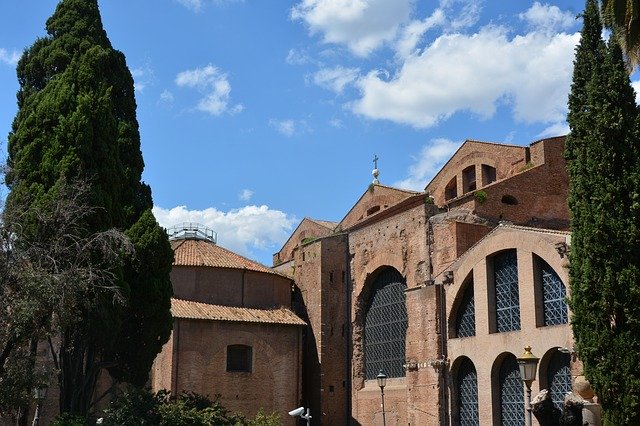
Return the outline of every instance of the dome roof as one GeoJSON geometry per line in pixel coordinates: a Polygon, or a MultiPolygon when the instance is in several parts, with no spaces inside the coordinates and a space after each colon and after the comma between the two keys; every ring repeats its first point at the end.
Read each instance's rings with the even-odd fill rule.
{"type": "Polygon", "coordinates": [[[175,257],[173,266],[202,266],[218,268],[244,269],[258,272],[281,275],[274,270],[255,261],[248,259],[222,247],[221,247],[210,241],[199,239],[182,239],[170,241],[175,257]]]}

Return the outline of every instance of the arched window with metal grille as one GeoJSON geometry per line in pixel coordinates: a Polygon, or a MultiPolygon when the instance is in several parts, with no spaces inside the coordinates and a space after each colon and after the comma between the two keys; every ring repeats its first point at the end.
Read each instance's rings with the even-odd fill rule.
{"type": "Polygon", "coordinates": [[[478,399],[477,373],[472,361],[468,358],[464,358],[459,367],[457,377],[456,384],[458,408],[458,418],[460,426],[479,426],[478,399]]]}
{"type": "Polygon", "coordinates": [[[540,281],[542,285],[544,320],[544,326],[563,324],[568,323],[568,312],[566,298],[566,289],[564,284],[551,266],[541,258],[538,258],[540,281]]]}
{"type": "Polygon", "coordinates": [[[406,344],[406,332],[408,323],[405,296],[406,282],[400,273],[393,268],[387,268],[378,275],[372,284],[368,306],[366,310],[364,333],[365,361],[365,376],[367,380],[375,379],[379,371],[383,370],[387,377],[405,377],[404,369],[406,344]]]}
{"type": "Polygon", "coordinates": [[[475,336],[475,314],[474,291],[474,284],[472,279],[467,284],[457,309],[455,328],[455,337],[466,337],[475,336]]]}
{"type": "Polygon", "coordinates": [[[499,375],[500,401],[500,414],[502,426],[522,426],[525,420],[524,391],[523,383],[520,376],[519,369],[515,355],[510,354],[504,358],[501,365],[499,375]]]}
{"type": "Polygon", "coordinates": [[[556,350],[550,359],[547,369],[547,384],[550,398],[558,409],[562,409],[564,398],[567,393],[572,391],[570,360],[570,355],[556,350]]]}
{"type": "Polygon", "coordinates": [[[498,332],[504,332],[520,330],[520,315],[517,259],[516,250],[508,250],[493,256],[494,285],[495,297],[495,315],[496,325],[495,330],[498,332]]]}

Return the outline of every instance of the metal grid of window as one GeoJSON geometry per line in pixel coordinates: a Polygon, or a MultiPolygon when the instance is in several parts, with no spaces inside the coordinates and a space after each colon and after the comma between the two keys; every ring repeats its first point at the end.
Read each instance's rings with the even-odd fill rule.
{"type": "Polygon", "coordinates": [[[501,426],[522,426],[525,420],[524,391],[523,383],[520,377],[519,368],[515,356],[509,355],[504,360],[501,366],[499,377],[500,381],[501,415],[501,426]]]}
{"type": "Polygon", "coordinates": [[[540,259],[542,280],[544,308],[544,324],[549,325],[566,324],[568,321],[568,316],[566,298],[566,290],[565,286],[556,273],[544,260],[540,259]]]}
{"type": "Polygon", "coordinates": [[[381,273],[375,280],[372,286],[370,300],[365,319],[365,362],[366,380],[375,379],[379,371],[383,370],[387,377],[405,377],[405,372],[403,366],[405,362],[406,336],[407,324],[408,324],[404,290],[406,289],[406,284],[400,273],[394,269],[390,268],[381,273]]]}
{"type": "Polygon", "coordinates": [[[493,260],[494,270],[496,318],[496,330],[499,332],[504,332],[516,330],[520,330],[520,312],[519,301],[518,278],[517,258],[515,250],[509,250],[495,256],[493,260]]]}
{"type": "Polygon", "coordinates": [[[467,285],[457,311],[456,326],[456,337],[464,337],[475,336],[475,315],[474,292],[473,280],[467,284],[467,285]]]}
{"type": "Polygon", "coordinates": [[[459,422],[460,426],[475,426],[479,425],[478,403],[477,374],[474,366],[471,360],[465,359],[461,364],[459,369],[457,382],[458,400],[458,406],[459,422]]]}
{"type": "Polygon", "coordinates": [[[572,391],[570,361],[570,355],[559,351],[556,351],[551,358],[547,370],[547,380],[549,391],[549,395],[557,409],[562,409],[564,398],[567,393],[572,391]]]}

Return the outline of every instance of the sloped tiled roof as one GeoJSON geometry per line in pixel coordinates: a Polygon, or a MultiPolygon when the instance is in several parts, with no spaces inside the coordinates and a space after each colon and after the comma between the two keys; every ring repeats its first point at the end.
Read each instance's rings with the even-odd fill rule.
{"type": "Polygon", "coordinates": [[[209,241],[194,239],[182,239],[171,241],[171,245],[175,255],[174,266],[201,266],[238,269],[245,269],[253,271],[281,275],[272,269],[252,260],[248,259],[209,241]]]}
{"type": "Polygon", "coordinates": [[[174,318],[194,319],[237,322],[292,325],[303,326],[307,324],[287,308],[282,308],[269,310],[265,309],[256,309],[214,305],[204,303],[171,298],[171,313],[174,318]]]}

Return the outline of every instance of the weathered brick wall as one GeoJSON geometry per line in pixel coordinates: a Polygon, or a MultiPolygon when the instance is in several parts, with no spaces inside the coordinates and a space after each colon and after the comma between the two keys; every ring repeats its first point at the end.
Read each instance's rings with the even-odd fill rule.
{"type": "Polygon", "coordinates": [[[348,403],[348,344],[349,334],[348,325],[347,264],[347,234],[336,234],[301,245],[295,252],[294,277],[306,310],[308,325],[306,329],[304,375],[304,403],[311,408],[315,424],[346,424],[348,403]]]}
{"type": "Polygon", "coordinates": [[[371,185],[368,189],[354,205],[350,211],[345,216],[339,224],[339,229],[346,230],[361,221],[379,214],[383,212],[387,209],[416,194],[417,192],[401,190],[395,188],[391,188],[383,185],[371,185]]]}
{"type": "Polygon", "coordinates": [[[321,386],[322,390],[321,402],[322,424],[339,425],[347,424],[350,416],[348,412],[349,385],[348,352],[350,335],[349,330],[349,301],[347,291],[347,260],[348,241],[346,234],[321,239],[321,267],[322,297],[322,339],[320,345],[320,358],[322,366],[321,386]]]}
{"type": "Polygon", "coordinates": [[[436,205],[445,205],[445,187],[454,177],[457,182],[457,193],[460,197],[464,192],[462,178],[462,170],[470,166],[475,166],[477,188],[482,187],[482,174],[481,165],[486,164],[496,169],[496,177],[498,181],[514,175],[526,165],[526,159],[527,147],[472,141],[467,141],[461,147],[432,180],[425,189],[434,199],[436,205]]]}
{"type": "MultiPolygon", "coordinates": [[[[350,268],[353,288],[351,317],[353,329],[352,383],[353,417],[362,424],[373,424],[373,416],[379,403],[376,381],[364,381],[363,344],[363,324],[368,294],[368,287],[381,269],[391,267],[400,272],[405,278],[409,289],[426,284],[430,276],[430,269],[427,242],[427,211],[432,207],[421,204],[403,212],[351,232],[349,236],[349,251],[352,257],[350,268]]],[[[393,379],[388,390],[388,405],[387,410],[391,419],[397,419],[398,424],[406,424],[413,415],[408,409],[407,400],[411,399],[407,393],[407,389],[416,379],[408,377],[393,379]]],[[[430,335],[419,337],[408,330],[407,339],[408,344],[416,338],[429,347],[434,346],[430,335]]],[[[423,308],[417,304],[408,306],[409,328],[416,319],[413,315],[423,308]]],[[[430,404],[429,398],[415,400],[416,405],[430,404]]],[[[413,343],[407,347],[414,348],[413,343]]]]}
{"type": "Polygon", "coordinates": [[[171,274],[171,280],[173,285],[175,298],[228,306],[267,308],[284,306],[290,308],[291,294],[291,280],[278,275],[246,270],[190,266],[173,266],[171,274]]]}
{"type": "MultiPolygon", "coordinates": [[[[176,323],[173,333],[174,350],[173,363],[176,374],[170,388],[173,392],[192,391],[205,395],[221,395],[220,403],[232,411],[239,411],[249,416],[254,416],[261,407],[268,413],[276,411],[285,425],[294,425],[295,421],[286,412],[298,407],[300,396],[300,374],[301,340],[300,327],[269,324],[260,324],[179,319],[176,323]],[[253,354],[252,373],[226,372],[226,347],[233,344],[251,345],[253,354]]],[[[170,346],[162,349],[170,350],[170,346]]]]}
{"type": "Polygon", "coordinates": [[[304,218],[295,231],[291,235],[280,250],[273,255],[273,265],[275,266],[293,259],[295,256],[294,252],[302,243],[306,239],[313,239],[327,236],[332,234],[333,230],[321,224],[307,218],[304,218]]]}

